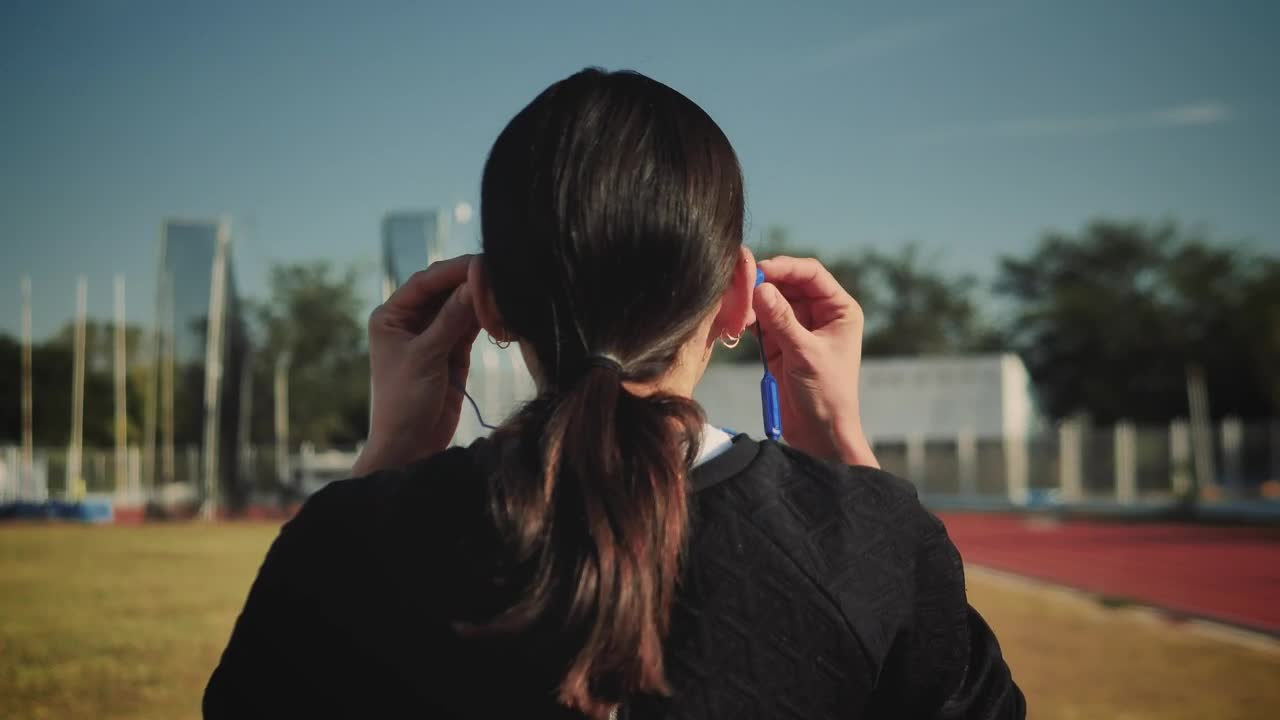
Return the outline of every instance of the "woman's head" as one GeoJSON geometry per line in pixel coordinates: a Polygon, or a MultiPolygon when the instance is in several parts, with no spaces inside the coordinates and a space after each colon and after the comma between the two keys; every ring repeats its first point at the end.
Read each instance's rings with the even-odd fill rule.
{"type": "Polygon", "coordinates": [[[518,340],[539,383],[539,395],[496,432],[503,459],[491,479],[492,514],[503,548],[495,586],[517,591],[510,607],[473,631],[528,638],[550,638],[533,651],[558,673],[560,701],[598,718],[632,693],[668,693],[662,645],[667,632],[687,523],[687,473],[697,453],[704,418],[689,396],[719,335],[739,335],[750,322],[754,261],[743,248],[743,183],[737,157],[722,131],[696,104],[668,87],[638,74],[587,70],[552,85],[512,119],[495,143],[485,167],[482,192],[483,259],[471,265],[470,283],[480,324],[499,340],[518,340]],[[607,354],[618,366],[591,360],[607,354]]]}
{"type": "Polygon", "coordinates": [[[753,262],[742,247],[744,212],[743,179],[735,152],[720,128],[700,107],[673,89],[637,73],[585,70],[550,86],[512,120],[496,140],[485,167],[481,201],[483,244],[480,320],[495,337],[518,339],[542,383],[564,387],[578,378],[589,355],[606,353],[622,363],[625,380],[645,384],[661,380],[677,365],[696,380],[717,334],[738,335],[749,322],[753,262]]]}

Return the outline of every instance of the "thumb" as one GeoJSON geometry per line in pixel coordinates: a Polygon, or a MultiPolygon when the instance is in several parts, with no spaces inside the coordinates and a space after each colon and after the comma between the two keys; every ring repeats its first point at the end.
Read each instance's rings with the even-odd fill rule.
{"type": "Polygon", "coordinates": [[[798,320],[790,304],[774,284],[764,283],[757,287],[754,294],[754,303],[758,322],[762,330],[770,335],[784,349],[796,348],[808,341],[811,335],[798,320]]]}
{"type": "Polygon", "coordinates": [[[414,345],[428,353],[448,355],[456,345],[473,339],[479,326],[471,300],[469,285],[464,282],[453,291],[425,330],[413,341],[414,345]]]}

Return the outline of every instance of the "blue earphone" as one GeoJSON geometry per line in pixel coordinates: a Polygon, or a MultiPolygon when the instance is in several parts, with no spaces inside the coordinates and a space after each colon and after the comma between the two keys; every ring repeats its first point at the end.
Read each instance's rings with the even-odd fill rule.
{"type": "MultiPolygon", "coordinates": [[[[782,423],[778,387],[777,383],[768,366],[763,339],[763,332],[757,319],[756,329],[760,358],[763,368],[763,376],[760,384],[761,400],[764,431],[767,438],[776,441],[782,437],[782,423]]],[[[755,288],[765,281],[765,276],[762,270],[757,268],[755,288]]]]}

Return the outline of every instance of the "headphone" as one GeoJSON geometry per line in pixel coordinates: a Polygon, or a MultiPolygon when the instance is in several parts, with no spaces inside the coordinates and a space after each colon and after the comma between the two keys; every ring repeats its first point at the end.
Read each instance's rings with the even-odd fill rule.
{"type": "MultiPolygon", "coordinates": [[[[760,358],[763,369],[763,375],[760,385],[761,401],[764,431],[767,438],[777,442],[782,436],[782,423],[778,387],[776,380],[769,369],[764,344],[763,332],[757,318],[756,329],[760,358]]],[[[763,270],[757,268],[754,288],[765,282],[765,276],[763,270]]]]}

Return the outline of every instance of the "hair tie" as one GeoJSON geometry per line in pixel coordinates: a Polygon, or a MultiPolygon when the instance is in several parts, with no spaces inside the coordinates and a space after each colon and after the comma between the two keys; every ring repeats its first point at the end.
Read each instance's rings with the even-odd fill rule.
{"type": "Polygon", "coordinates": [[[587,356],[586,365],[589,368],[595,367],[609,370],[620,376],[623,372],[623,367],[620,361],[606,353],[598,353],[587,356]]]}

